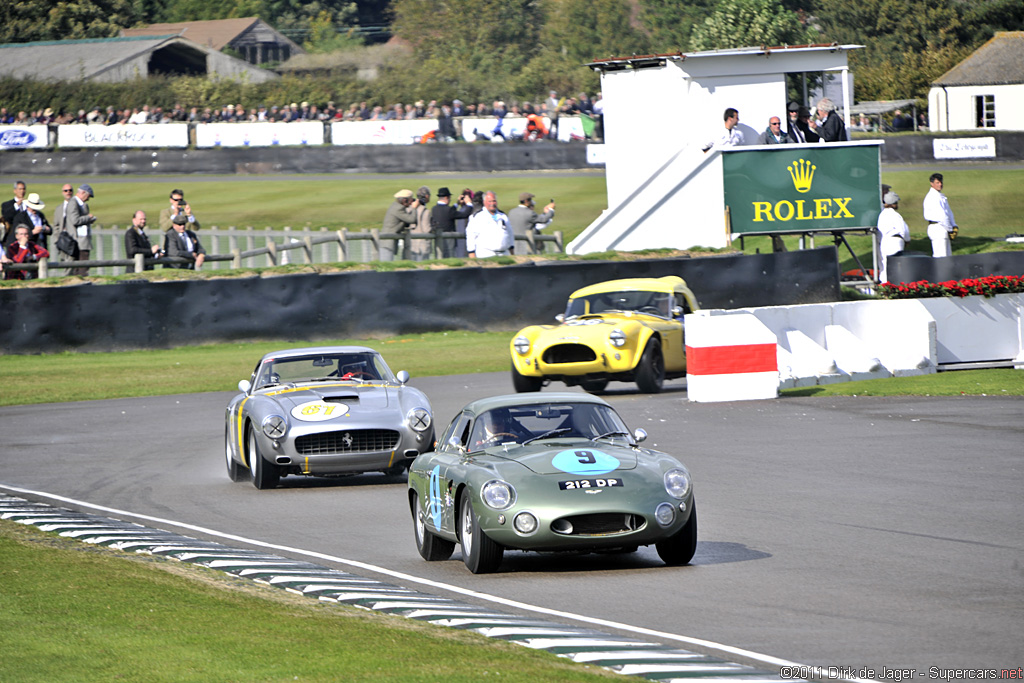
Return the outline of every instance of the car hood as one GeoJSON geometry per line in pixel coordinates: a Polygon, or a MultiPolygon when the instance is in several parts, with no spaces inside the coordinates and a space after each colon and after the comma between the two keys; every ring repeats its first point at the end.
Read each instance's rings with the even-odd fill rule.
{"type": "Polygon", "coordinates": [[[331,404],[344,405],[349,413],[370,412],[398,406],[397,388],[380,385],[341,383],[318,383],[278,388],[268,391],[265,395],[279,402],[284,410],[289,411],[309,403],[322,401],[331,404]]]}
{"type": "Polygon", "coordinates": [[[543,445],[509,446],[508,448],[501,446],[488,449],[488,454],[493,457],[516,462],[537,474],[545,475],[598,476],[616,471],[631,470],[637,468],[637,455],[634,449],[584,440],[559,439],[546,441],[543,445]]]}
{"type": "Polygon", "coordinates": [[[647,326],[650,322],[662,319],[638,313],[623,312],[621,313],[606,313],[583,316],[569,320],[561,324],[552,326],[542,326],[540,335],[545,341],[553,343],[563,341],[569,342],[578,341],[586,341],[595,337],[606,338],[611,329],[618,328],[629,334],[634,329],[647,326]]]}

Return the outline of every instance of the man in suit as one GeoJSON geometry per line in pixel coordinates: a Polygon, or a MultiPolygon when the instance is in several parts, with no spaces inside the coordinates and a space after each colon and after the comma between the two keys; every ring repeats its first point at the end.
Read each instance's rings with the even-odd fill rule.
{"type": "MultiPolygon", "coordinates": [[[[126,258],[134,259],[136,254],[142,254],[147,258],[152,258],[160,255],[160,245],[152,245],[145,231],[147,219],[145,212],[138,209],[133,216],[132,223],[124,235],[126,258]]],[[[144,270],[153,270],[155,266],[146,263],[144,270]]],[[[129,272],[133,272],[130,267],[129,272]]]]}
{"type": "Polygon", "coordinates": [[[0,230],[0,237],[3,241],[5,248],[14,238],[14,221],[16,214],[24,210],[24,200],[26,189],[24,181],[18,180],[13,183],[14,198],[0,204],[0,212],[4,225],[4,229],[0,230]]]}
{"type": "Polygon", "coordinates": [[[54,211],[54,217],[53,226],[58,233],[64,229],[64,219],[66,215],[67,203],[73,199],[74,189],[70,183],[65,183],[62,188],[62,200],[59,206],[54,211]]]}
{"type": "MultiPolygon", "coordinates": [[[[89,184],[82,184],[67,205],[62,223],[62,229],[76,238],[79,248],[78,260],[88,260],[91,253],[91,226],[97,219],[90,211],[87,201],[95,196],[93,190],[89,184]]],[[[88,267],[73,268],[70,274],[84,276],[88,275],[88,267]]],[[[62,254],[62,260],[74,260],[73,257],[63,258],[67,255],[62,254]]]]}
{"type": "Polygon", "coordinates": [[[200,270],[205,260],[206,253],[195,232],[186,229],[187,219],[183,213],[173,218],[173,227],[165,233],[164,249],[168,257],[178,257],[188,259],[190,263],[178,263],[166,264],[165,268],[188,269],[200,270]]]}
{"type": "Polygon", "coordinates": [[[177,216],[184,215],[188,224],[188,229],[195,231],[200,229],[200,224],[192,212],[192,207],[185,200],[183,190],[177,189],[173,189],[170,194],[170,203],[168,207],[162,210],[159,219],[159,229],[165,232],[173,228],[173,219],[177,216]]]}
{"type": "Polygon", "coordinates": [[[516,237],[525,236],[529,233],[537,233],[541,229],[535,226],[547,224],[555,217],[555,206],[554,201],[545,206],[541,215],[537,214],[535,210],[534,195],[528,192],[524,192],[519,195],[520,204],[508,213],[509,224],[516,237]]]}
{"type": "MultiPolygon", "coordinates": [[[[23,203],[23,210],[17,213],[12,221],[13,225],[25,224],[31,228],[30,240],[48,250],[48,235],[52,234],[52,228],[42,211],[45,207],[45,204],[37,193],[30,193],[23,203]]],[[[12,233],[10,241],[14,241],[12,233]]]]}
{"type": "Polygon", "coordinates": [[[810,113],[808,109],[795,102],[791,102],[788,106],[789,118],[789,123],[787,134],[792,143],[799,143],[818,142],[819,138],[818,134],[811,130],[809,126],[810,113]]]}
{"type": "MultiPolygon", "coordinates": [[[[460,197],[456,206],[451,205],[451,192],[446,186],[438,189],[437,202],[431,210],[430,220],[432,232],[436,234],[457,232],[456,219],[468,219],[473,210],[472,202],[466,198],[465,192],[460,197]]],[[[442,258],[450,258],[455,256],[456,240],[451,237],[442,239],[442,258]]]]}
{"type": "Polygon", "coordinates": [[[811,122],[816,125],[816,132],[823,142],[848,141],[845,124],[836,110],[836,105],[828,98],[822,98],[817,105],[817,112],[818,118],[816,122],[811,122]]]}

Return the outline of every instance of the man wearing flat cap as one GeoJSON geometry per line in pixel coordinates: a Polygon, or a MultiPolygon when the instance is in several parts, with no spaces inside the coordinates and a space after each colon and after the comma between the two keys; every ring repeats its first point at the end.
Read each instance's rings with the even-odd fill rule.
{"type": "MultiPolygon", "coordinates": [[[[76,258],[61,252],[59,260],[66,261],[79,260],[84,261],[89,260],[91,252],[91,226],[97,219],[90,211],[87,201],[95,196],[92,187],[87,184],[82,184],[68,203],[61,230],[70,233],[77,241],[79,252],[76,258]]],[[[88,275],[88,267],[73,268],[70,274],[84,276],[88,275]]]]}
{"type": "Polygon", "coordinates": [[[535,210],[534,195],[528,192],[524,192],[519,195],[519,204],[508,213],[509,223],[514,235],[518,238],[539,232],[542,226],[548,223],[555,217],[555,205],[553,201],[544,207],[544,214],[538,215],[535,210]]]}
{"type": "MultiPolygon", "coordinates": [[[[398,234],[404,236],[410,231],[411,226],[416,224],[417,220],[416,208],[420,205],[413,192],[407,189],[402,189],[394,194],[394,200],[386,211],[382,224],[382,233],[398,234]]],[[[398,239],[381,239],[380,260],[385,261],[393,261],[398,250],[398,239]]],[[[409,240],[403,238],[404,246],[401,257],[406,260],[410,258],[409,240]]]]}
{"type": "Polygon", "coordinates": [[[819,142],[819,136],[815,132],[810,130],[809,124],[810,114],[809,110],[796,102],[790,102],[787,108],[789,118],[787,134],[791,143],[798,143],[819,142]]]}

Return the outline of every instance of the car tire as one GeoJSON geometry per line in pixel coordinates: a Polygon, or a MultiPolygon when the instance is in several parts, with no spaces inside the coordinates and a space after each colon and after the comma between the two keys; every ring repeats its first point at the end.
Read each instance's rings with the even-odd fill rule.
{"type": "Polygon", "coordinates": [[[448,560],[454,552],[455,543],[439,537],[427,529],[424,520],[425,511],[421,509],[418,493],[414,492],[411,500],[414,531],[414,536],[418,552],[425,561],[441,561],[448,560]]]}
{"type": "Polygon", "coordinates": [[[227,474],[232,481],[237,482],[241,481],[246,478],[246,473],[242,467],[233,459],[233,455],[230,444],[230,438],[229,429],[225,428],[225,453],[227,474]]]}
{"type": "Polygon", "coordinates": [[[660,340],[653,336],[647,344],[635,371],[635,382],[642,393],[659,393],[663,385],[665,374],[665,369],[660,340]]]}
{"type": "Polygon", "coordinates": [[[656,550],[663,561],[670,566],[681,566],[689,563],[695,553],[697,542],[697,519],[696,504],[692,501],[690,516],[688,520],[681,530],[666,540],[656,543],[656,550]]]}
{"type": "Polygon", "coordinates": [[[602,394],[610,381],[606,379],[584,379],[579,383],[583,389],[589,393],[596,394],[602,394]]]}
{"type": "Polygon", "coordinates": [[[276,487],[280,479],[280,470],[277,465],[267,462],[263,457],[259,449],[258,441],[254,427],[250,427],[248,431],[249,457],[251,480],[256,488],[262,490],[276,487]]]}
{"type": "Polygon", "coordinates": [[[518,372],[513,361],[511,368],[512,381],[515,391],[519,393],[535,392],[540,391],[543,384],[543,378],[532,377],[523,375],[518,372]]]}
{"type": "Polygon", "coordinates": [[[480,527],[478,518],[473,508],[469,493],[461,497],[459,512],[459,531],[461,549],[465,565],[474,574],[492,573],[496,571],[501,562],[504,550],[502,546],[486,536],[480,527]]]}

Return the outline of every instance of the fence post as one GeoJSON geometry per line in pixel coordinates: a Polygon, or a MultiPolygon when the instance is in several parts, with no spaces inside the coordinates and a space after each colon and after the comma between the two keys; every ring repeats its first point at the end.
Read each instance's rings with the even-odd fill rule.
{"type": "Polygon", "coordinates": [[[274,266],[277,265],[277,246],[272,237],[266,237],[266,247],[268,251],[267,255],[270,262],[270,266],[274,266]]]}
{"type": "Polygon", "coordinates": [[[307,264],[313,264],[313,248],[312,237],[308,233],[303,236],[304,250],[305,260],[307,264]]]}
{"type": "Polygon", "coordinates": [[[525,234],[525,238],[528,245],[528,249],[530,254],[537,254],[537,245],[532,227],[528,228],[525,234]]]}
{"type": "Polygon", "coordinates": [[[555,231],[554,233],[556,249],[558,253],[564,253],[563,235],[563,231],[555,231]]]}
{"type": "Polygon", "coordinates": [[[231,249],[232,257],[232,269],[240,269],[242,266],[242,261],[241,250],[236,247],[231,249]]]}
{"type": "Polygon", "coordinates": [[[381,261],[381,245],[380,230],[375,228],[370,231],[374,257],[372,260],[377,261],[381,261]]]}
{"type": "Polygon", "coordinates": [[[338,242],[338,258],[339,262],[344,262],[348,260],[348,232],[346,227],[336,231],[338,242]]]}
{"type": "Polygon", "coordinates": [[[135,254],[133,258],[134,262],[134,273],[141,273],[145,270],[144,261],[146,257],[144,253],[139,252],[135,254]]]}
{"type": "Polygon", "coordinates": [[[44,279],[48,277],[48,271],[49,265],[47,261],[44,259],[38,262],[38,279],[44,279]]]}

